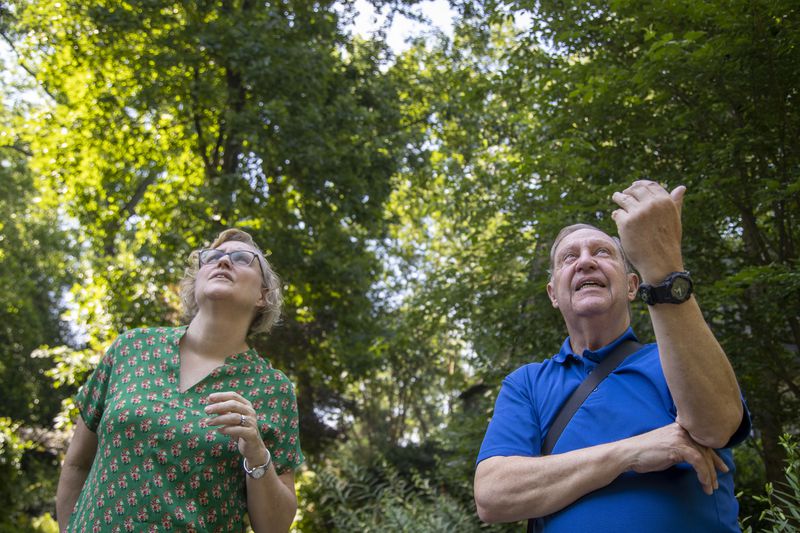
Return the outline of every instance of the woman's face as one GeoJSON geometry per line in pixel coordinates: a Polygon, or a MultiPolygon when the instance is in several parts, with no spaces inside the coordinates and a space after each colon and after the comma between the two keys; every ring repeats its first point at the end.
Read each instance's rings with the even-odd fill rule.
{"type": "Polygon", "coordinates": [[[199,308],[210,305],[224,304],[241,310],[251,315],[258,308],[265,304],[265,289],[263,289],[261,267],[258,257],[254,257],[256,250],[248,244],[237,241],[226,241],[213,250],[221,253],[201,254],[201,265],[196,276],[195,295],[199,308]],[[232,258],[230,254],[237,251],[249,252],[236,255],[232,258]],[[247,260],[252,261],[246,265],[247,260]]]}

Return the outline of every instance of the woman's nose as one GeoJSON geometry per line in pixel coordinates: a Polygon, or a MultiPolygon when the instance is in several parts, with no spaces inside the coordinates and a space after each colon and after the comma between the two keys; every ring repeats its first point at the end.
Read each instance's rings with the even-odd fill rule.
{"type": "Polygon", "coordinates": [[[225,254],[220,257],[218,261],[217,260],[218,265],[222,265],[223,263],[229,267],[233,267],[232,262],[230,256],[230,254],[225,254]]]}

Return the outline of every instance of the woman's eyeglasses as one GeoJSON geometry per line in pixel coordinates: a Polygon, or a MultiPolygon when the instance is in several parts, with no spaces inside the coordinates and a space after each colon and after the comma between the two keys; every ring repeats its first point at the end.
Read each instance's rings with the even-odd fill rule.
{"type": "MultiPolygon", "coordinates": [[[[228,256],[231,263],[237,266],[247,266],[251,265],[258,255],[254,252],[245,250],[235,250],[230,252],[226,252],[216,249],[204,249],[199,252],[199,267],[210,264],[217,264],[223,257],[228,256]]],[[[261,265],[259,260],[259,269],[261,269],[261,265]]]]}

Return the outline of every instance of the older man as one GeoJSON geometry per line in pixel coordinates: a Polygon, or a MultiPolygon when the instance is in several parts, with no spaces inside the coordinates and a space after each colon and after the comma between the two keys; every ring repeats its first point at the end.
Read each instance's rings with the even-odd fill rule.
{"type": "Polygon", "coordinates": [[[681,253],[681,209],[685,186],[668,192],[655,182],[639,181],[611,198],[620,207],[611,215],[618,227],[620,241],[589,225],[568,226],[559,233],[551,252],[551,278],[546,288],[553,306],[562,313],[569,335],[558,354],[542,363],[527,364],[505,378],[478,457],[474,488],[479,517],[486,522],[508,522],[538,517],[538,528],[547,532],[604,532],[629,531],[700,532],[737,531],[738,505],[734,497],[731,447],[749,434],[749,420],[731,364],[701,315],[681,253]],[[582,381],[624,341],[635,338],[630,326],[629,304],[638,294],[647,301],[657,343],[643,346],[626,358],[588,395],[564,429],[550,455],[542,455],[542,444],[561,406],[582,381]],[[642,279],[627,268],[626,254],[642,279]]]}

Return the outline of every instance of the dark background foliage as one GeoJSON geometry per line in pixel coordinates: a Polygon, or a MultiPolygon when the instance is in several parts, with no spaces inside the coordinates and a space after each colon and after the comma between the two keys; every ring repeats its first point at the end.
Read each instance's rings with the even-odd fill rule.
{"type": "MultiPolygon", "coordinates": [[[[459,14],[452,36],[432,36],[395,55],[379,33],[371,38],[353,37],[345,27],[352,3],[219,1],[203,2],[42,0],[0,3],[5,66],[20,75],[2,77],[0,152],[0,456],[0,529],[49,530],[57,470],[75,414],[70,398],[116,334],[129,327],[179,322],[176,288],[190,251],[207,243],[225,226],[250,230],[284,279],[286,303],[283,321],[269,337],[254,339],[256,347],[297,384],[306,466],[298,476],[300,507],[297,530],[490,530],[476,519],[471,491],[472,466],[502,377],[515,367],[553,354],[566,333],[545,295],[549,243],[561,225],[586,220],[613,232],[611,193],[642,177],[689,188],[684,210],[684,252],[705,314],[736,370],[753,415],[754,437],[736,450],[743,517],[756,529],[766,528],[764,483],[785,480],[781,434],[797,432],[800,328],[800,149],[800,16],[792,1],[667,2],[453,1],[459,14]]],[[[652,338],[646,308],[634,303],[634,324],[641,337],[652,338]]],[[[414,12],[414,3],[378,3],[386,13],[414,12]]]]}

